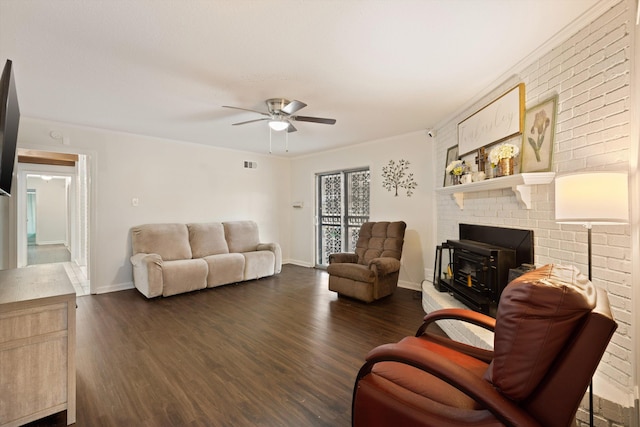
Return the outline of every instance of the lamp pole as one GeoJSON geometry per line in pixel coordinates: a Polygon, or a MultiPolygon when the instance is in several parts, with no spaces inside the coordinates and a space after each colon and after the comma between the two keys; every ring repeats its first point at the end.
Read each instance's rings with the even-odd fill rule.
{"type": "MultiPolygon", "coordinates": [[[[592,223],[586,223],[585,226],[588,232],[588,278],[591,283],[592,280],[592,223]]],[[[593,379],[591,379],[589,386],[589,423],[590,427],[594,427],[594,420],[593,397],[593,379]]]]}
{"type": "MultiPolygon", "coordinates": [[[[555,210],[556,222],[563,224],[580,224],[587,228],[588,234],[588,279],[592,282],[592,224],[627,224],[629,218],[628,195],[628,177],[627,172],[605,171],[588,172],[576,173],[555,177],[555,210]]],[[[590,426],[593,427],[594,423],[593,392],[593,378],[589,384],[589,412],[590,426]]]]}

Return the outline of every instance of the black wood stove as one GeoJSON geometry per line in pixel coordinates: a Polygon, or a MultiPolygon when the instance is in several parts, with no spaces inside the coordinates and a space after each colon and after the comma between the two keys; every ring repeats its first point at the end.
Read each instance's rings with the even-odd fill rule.
{"type": "Polygon", "coordinates": [[[508,283],[510,270],[533,263],[533,230],[514,229],[466,224],[460,224],[459,229],[460,240],[447,240],[438,250],[441,258],[441,250],[449,250],[449,263],[444,271],[438,273],[438,279],[433,282],[438,290],[448,292],[474,310],[494,316],[502,292],[508,283]]]}

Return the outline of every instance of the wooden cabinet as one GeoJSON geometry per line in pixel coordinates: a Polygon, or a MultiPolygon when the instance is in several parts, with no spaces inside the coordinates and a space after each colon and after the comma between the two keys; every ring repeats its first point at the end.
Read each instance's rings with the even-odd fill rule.
{"type": "Polygon", "coordinates": [[[0,426],[18,426],[61,411],[67,410],[67,424],[75,423],[76,411],[75,326],[76,295],[62,264],[52,264],[0,271],[0,426]]]}

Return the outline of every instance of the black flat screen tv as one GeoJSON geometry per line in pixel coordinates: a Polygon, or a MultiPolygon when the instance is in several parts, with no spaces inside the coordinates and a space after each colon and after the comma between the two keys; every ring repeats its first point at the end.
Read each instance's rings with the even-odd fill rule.
{"type": "Polygon", "coordinates": [[[7,60],[5,64],[0,82],[0,195],[10,196],[13,173],[16,157],[17,139],[20,115],[16,90],[12,67],[12,60],[7,60]]]}

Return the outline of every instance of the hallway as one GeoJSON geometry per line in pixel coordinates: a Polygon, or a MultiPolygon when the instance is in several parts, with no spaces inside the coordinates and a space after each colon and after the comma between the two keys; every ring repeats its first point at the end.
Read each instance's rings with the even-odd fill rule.
{"type": "Polygon", "coordinates": [[[71,262],[69,249],[64,244],[48,245],[42,245],[28,244],[28,265],[56,263],[63,263],[66,272],[71,282],[75,289],[77,296],[88,295],[90,292],[89,281],[87,277],[86,267],[80,267],[75,262],[71,262]]]}
{"type": "Polygon", "coordinates": [[[27,251],[27,265],[44,264],[62,262],[66,262],[70,261],[70,251],[64,244],[42,245],[35,245],[30,242],[27,251]]]}

